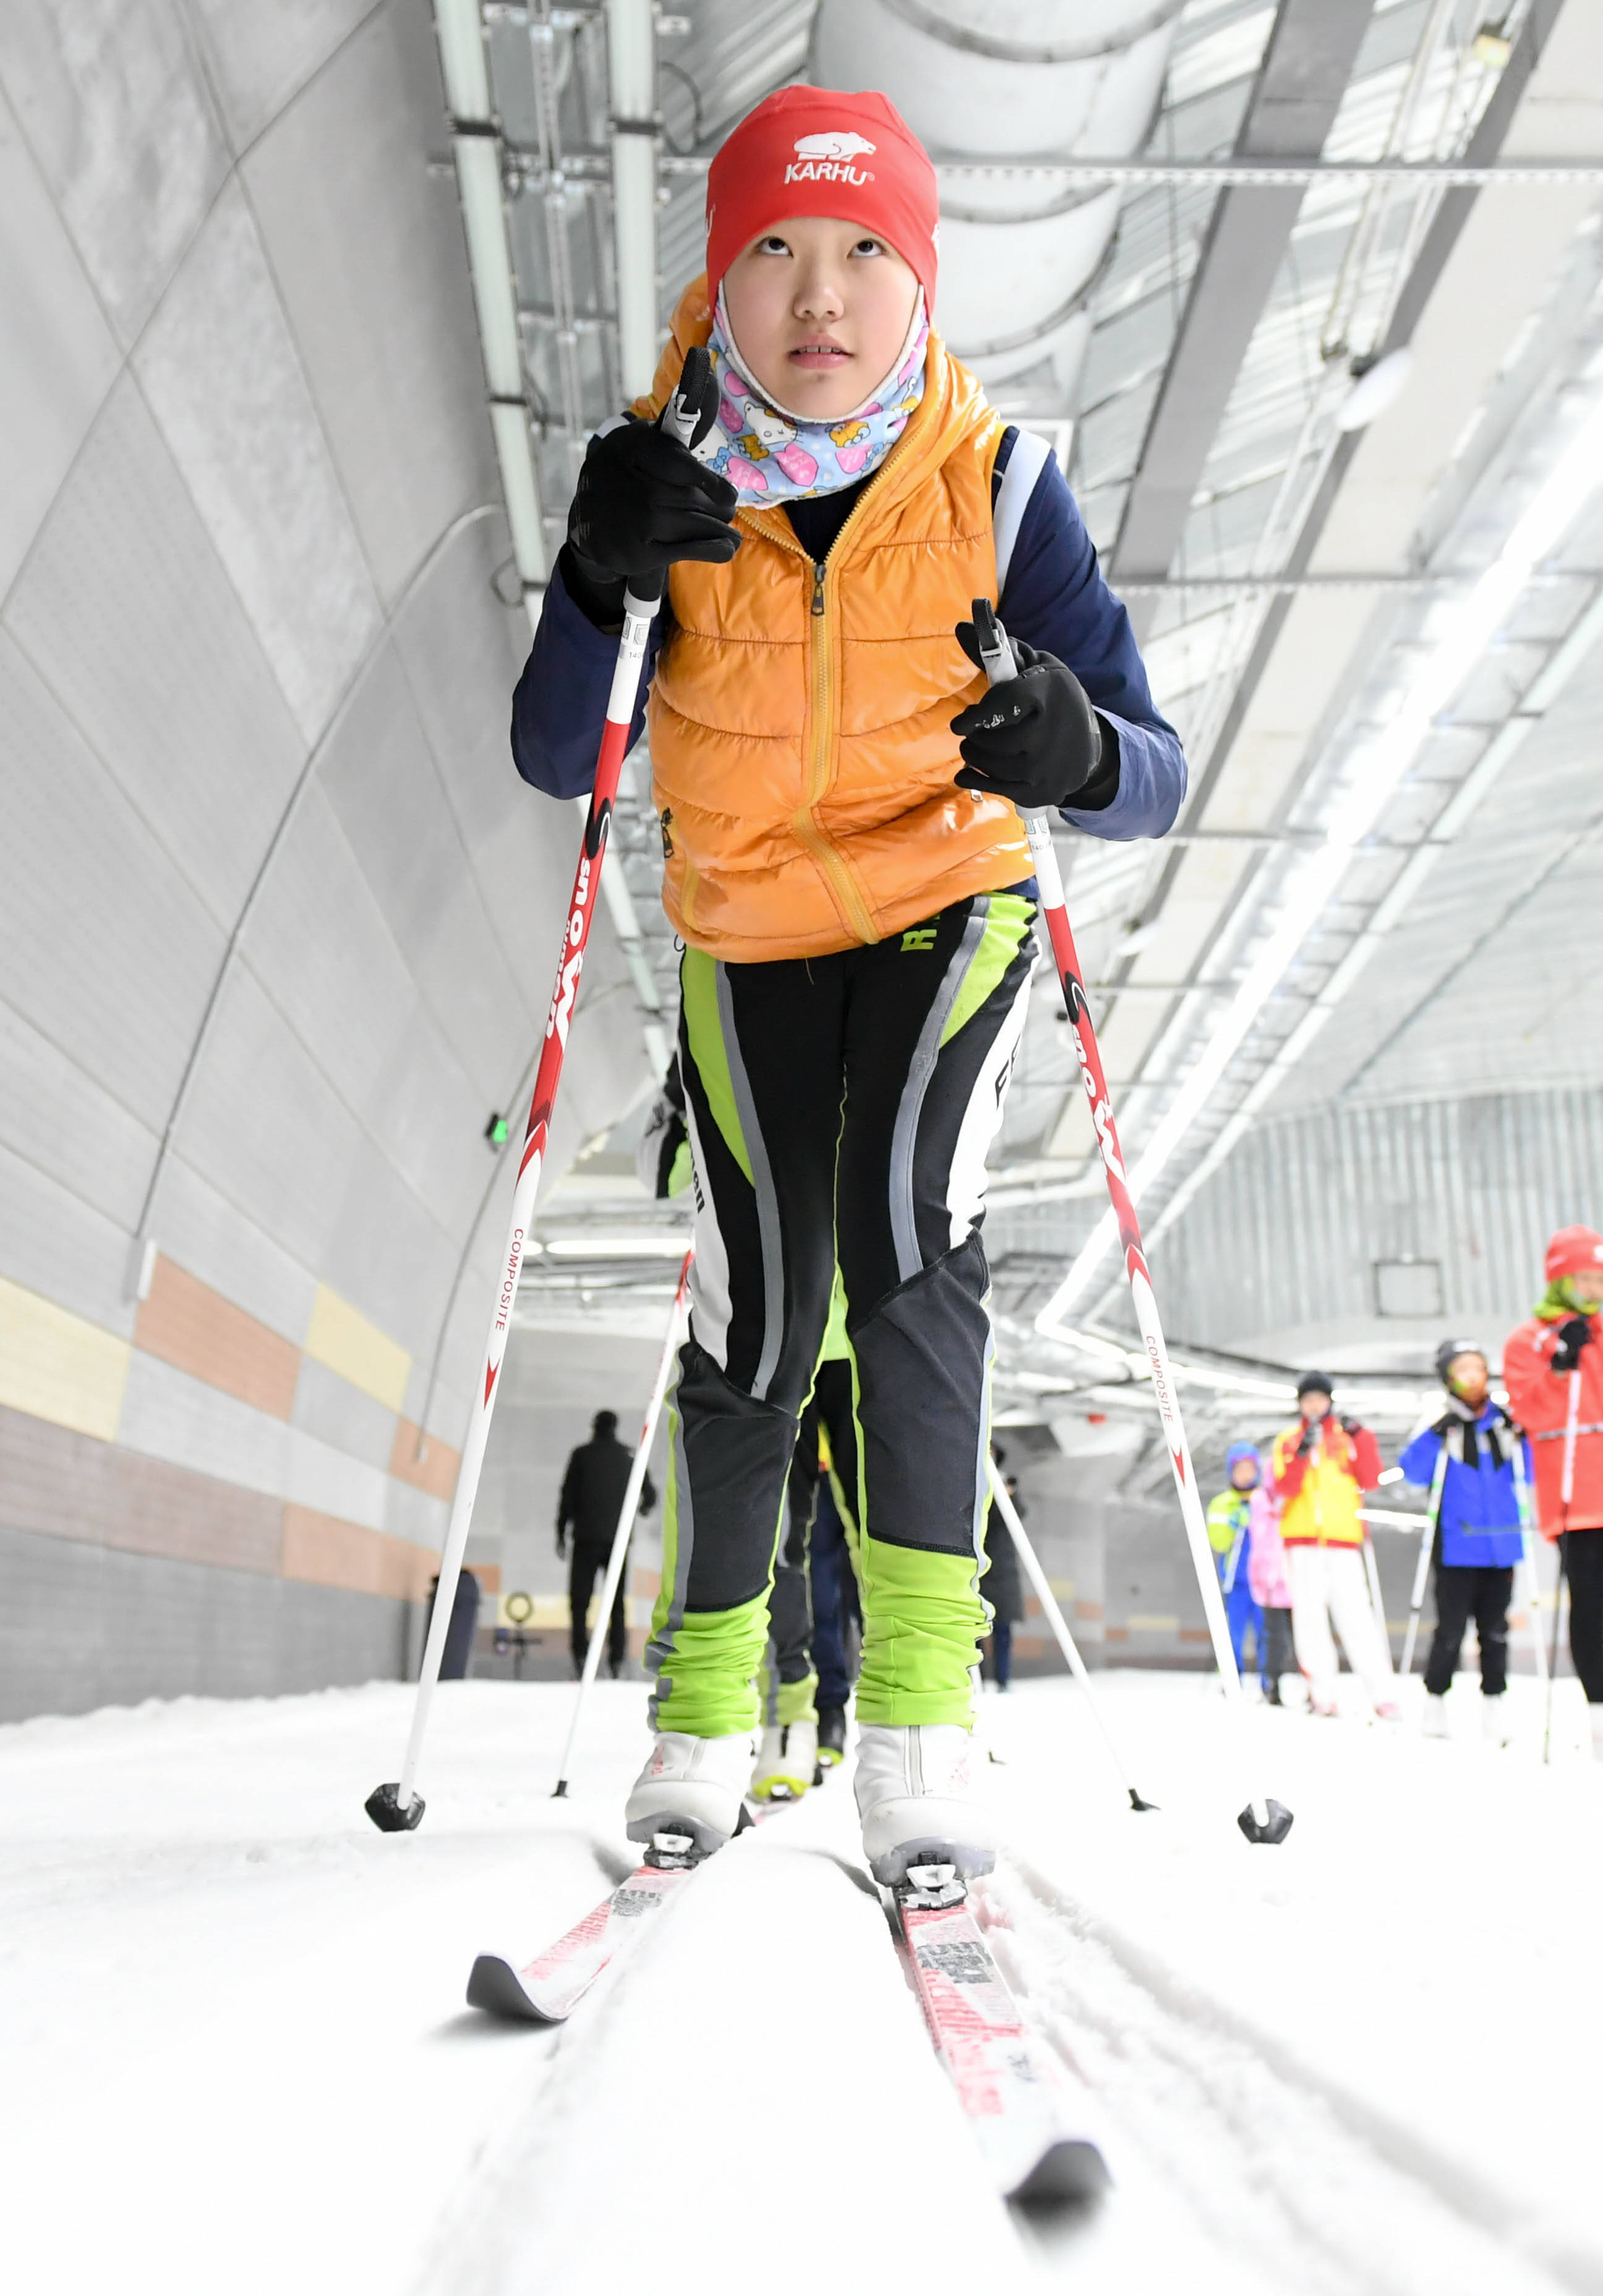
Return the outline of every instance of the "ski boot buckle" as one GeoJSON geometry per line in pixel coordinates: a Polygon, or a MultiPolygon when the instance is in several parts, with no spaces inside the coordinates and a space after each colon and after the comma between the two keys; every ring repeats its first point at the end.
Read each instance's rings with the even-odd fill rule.
{"type": "Polygon", "coordinates": [[[952,1863],[939,1862],[909,1866],[904,1881],[896,1888],[896,1898],[902,1906],[916,1909],[937,1909],[962,1903],[967,1896],[967,1884],[952,1863]]]}

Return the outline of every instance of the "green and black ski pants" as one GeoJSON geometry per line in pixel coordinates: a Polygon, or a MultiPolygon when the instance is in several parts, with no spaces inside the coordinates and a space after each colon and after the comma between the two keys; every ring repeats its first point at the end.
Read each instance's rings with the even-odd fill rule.
{"type": "Polygon", "coordinates": [[[679,1057],[694,1162],[694,1260],[691,1325],[672,1401],[663,1575],[646,1663],[657,1677],[653,1726],[715,1737],[752,1728],[757,1718],[755,1679],[766,1644],[768,1599],[799,1418],[814,1384],[838,1262],[845,1292],[856,1426],[855,1500],[864,1635],[856,1710],[865,1723],[969,1723],[977,1648],[988,1620],[977,1587],[988,1504],[989,1281],[980,1236],[986,1154],[1000,1126],[1035,961],[1034,904],[1018,890],[969,898],[881,943],[809,959],[732,965],[691,949],[683,957],[679,1057]]]}

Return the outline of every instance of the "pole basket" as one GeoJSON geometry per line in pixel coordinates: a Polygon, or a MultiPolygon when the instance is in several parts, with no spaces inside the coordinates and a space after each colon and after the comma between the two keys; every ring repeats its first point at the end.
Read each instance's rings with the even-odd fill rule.
{"type": "Polygon", "coordinates": [[[379,1785],[367,1799],[363,1807],[375,1826],[386,1833],[417,1830],[425,1808],[423,1798],[414,1794],[405,1808],[400,1804],[398,1784],[393,1782],[379,1785]]]}
{"type": "Polygon", "coordinates": [[[1278,1844],[1285,1840],[1294,1824],[1293,1813],[1281,1803],[1272,1799],[1264,1805],[1265,1816],[1261,1821],[1250,1804],[1239,1814],[1237,1823],[1248,1842],[1278,1844]]]}

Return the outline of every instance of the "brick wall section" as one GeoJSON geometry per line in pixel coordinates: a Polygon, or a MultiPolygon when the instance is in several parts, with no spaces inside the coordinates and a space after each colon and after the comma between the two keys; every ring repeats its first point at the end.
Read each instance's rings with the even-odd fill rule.
{"type": "MultiPolygon", "coordinates": [[[[18,1352],[40,1320],[63,1363],[55,1382],[8,1376],[0,1387],[0,1529],[388,1598],[420,1600],[438,1564],[432,1547],[144,1452],[113,1439],[117,1406],[91,1412],[78,1393],[107,1350],[119,1351],[124,1364],[151,1357],[280,1423],[291,1423],[304,1358],[344,1354],[364,1392],[393,1392],[403,1376],[404,1351],[323,1288],[318,1297],[321,1339],[310,1332],[304,1349],[172,1261],[158,1255],[148,1295],[138,1308],[132,1347],[46,1301],[8,1286],[19,1304],[7,1324],[18,1352]]],[[[432,1434],[420,1448],[419,1427],[398,1414],[387,1471],[395,1480],[445,1503],[454,1492],[461,1454],[432,1434]]]]}
{"type": "Polygon", "coordinates": [[[140,1305],[135,1332],[135,1346],[275,1417],[290,1420],[302,1358],[300,1349],[166,1258],[158,1255],[149,1296],[140,1305]]]}

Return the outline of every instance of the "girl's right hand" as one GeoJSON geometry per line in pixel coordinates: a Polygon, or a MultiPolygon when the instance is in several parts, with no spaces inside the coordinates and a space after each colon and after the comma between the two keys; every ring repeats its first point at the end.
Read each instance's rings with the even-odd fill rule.
{"type": "Polygon", "coordinates": [[[698,461],[689,449],[654,424],[632,418],[590,441],[568,517],[568,544],[585,576],[606,582],[663,571],[681,559],[723,565],[733,557],[740,539],[732,524],[739,498],[732,483],[698,461]]]}

